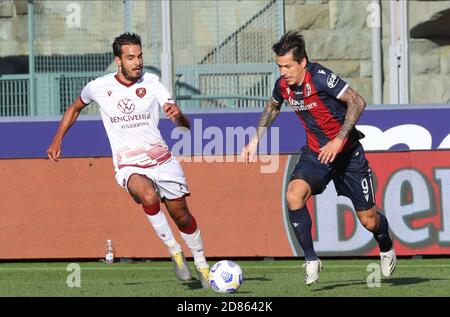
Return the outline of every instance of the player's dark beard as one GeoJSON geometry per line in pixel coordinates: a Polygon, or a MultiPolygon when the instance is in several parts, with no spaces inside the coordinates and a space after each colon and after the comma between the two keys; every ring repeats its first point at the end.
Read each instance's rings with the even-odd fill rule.
{"type": "Polygon", "coordinates": [[[136,81],[141,77],[142,73],[138,76],[134,76],[129,72],[127,71],[125,67],[121,66],[120,68],[123,76],[128,80],[131,81],[136,81]]]}

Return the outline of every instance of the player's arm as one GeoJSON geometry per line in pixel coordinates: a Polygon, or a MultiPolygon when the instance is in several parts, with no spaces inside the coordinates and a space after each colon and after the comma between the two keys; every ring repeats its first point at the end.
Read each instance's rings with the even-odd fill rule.
{"type": "Polygon", "coordinates": [[[267,130],[271,125],[280,112],[281,106],[274,100],[272,96],[267,103],[261,115],[257,128],[257,133],[255,136],[255,140],[256,138],[259,143],[260,138],[264,135],[267,130]]]}
{"type": "Polygon", "coordinates": [[[280,112],[281,106],[275,101],[272,96],[267,103],[262,113],[258,123],[256,134],[252,139],[249,144],[245,146],[240,155],[245,159],[246,162],[251,162],[253,156],[256,152],[259,141],[264,134],[271,125],[280,112]]]}
{"type": "Polygon", "coordinates": [[[335,139],[326,144],[320,151],[318,158],[322,163],[326,163],[333,162],[339,152],[341,151],[345,141],[355,126],[365,108],[366,104],[365,100],[355,91],[349,86],[339,98],[339,100],[345,102],[347,106],[347,110],[344,122],[342,127],[335,139]]]}
{"type": "Polygon", "coordinates": [[[336,137],[343,141],[347,138],[355,126],[365,108],[366,104],[365,100],[355,91],[350,87],[348,87],[339,99],[347,104],[347,110],[345,119],[342,127],[340,131],[336,137]]]}
{"type": "Polygon", "coordinates": [[[79,96],[68,108],[65,112],[61,120],[57,130],[53,139],[47,150],[47,154],[49,158],[53,161],[57,162],[60,157],[61,153],[61,146],[63,137],[77,119],[82,109],[88,105],[83,103],[79,96]]]}
{"type": "Polygon", "coordinates": [[[178,127],[185,127],[189,129],[190,128],[190,124],[189,120],[186,115],[184,115],[176,104],[167,102],[163,106],[163,110],[168,118],[178,127]]]}

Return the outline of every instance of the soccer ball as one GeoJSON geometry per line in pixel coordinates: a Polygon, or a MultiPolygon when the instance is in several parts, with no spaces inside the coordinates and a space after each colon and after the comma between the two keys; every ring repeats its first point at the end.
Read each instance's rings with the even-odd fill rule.
{"type": "Polygon", "coordinates": [[[241,285],[243,281],[243,274],[242,270],[238,264],[232,261],[228,260],[223,260],[216,263],[211,267],[209,275],[209,282],[213,290],[219,293],[232,293],[237,291],[241,285]]]}

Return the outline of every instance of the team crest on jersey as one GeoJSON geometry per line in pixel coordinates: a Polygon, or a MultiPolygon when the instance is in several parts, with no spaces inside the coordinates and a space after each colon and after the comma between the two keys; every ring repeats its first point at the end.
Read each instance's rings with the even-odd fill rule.
{"type": "Polygon", "coordinates": [[[339,81],[339,79],[336,74],[332,73],[330,73],[327,78],[327,84],[329,88],[334,88],[337,84],[339,81]]]}
{"type": "Polygon", "coordinates": [[[311,94],[311,87],[309,83],[306,83],[305,87],[306,89],[306,97],[309,97],[311,94]]]}
{"type": "Polygon", "coordinates": [[[141,88],[137,88],[136,91],[136,95],[141,98],[143,98],[145,96],[146,92],[146,88],[142,87],[141,88]]]}
{"type": "Polygon", "coordinates": [[[135,106],[131,99],[126,98],[122,99],[118,102],[118,110],[125,114],[129,114],[131,113],[135,110],[135,106]]]}

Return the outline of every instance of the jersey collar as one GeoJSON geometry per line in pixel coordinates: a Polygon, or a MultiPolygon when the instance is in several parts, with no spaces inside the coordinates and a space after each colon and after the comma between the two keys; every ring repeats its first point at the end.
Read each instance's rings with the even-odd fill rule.
{"type": "Polygon", "coordinates": [[[138,80],[134,81],[130,83],[127,83],[121,80],[117,74],[114,75],[114,76],[117,81],[121,84],[127,87],[129,87],[135,84],[138,80]]]}

